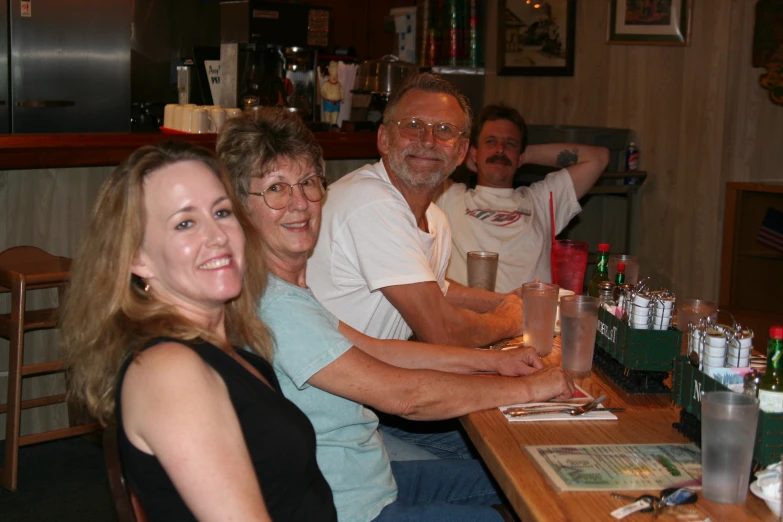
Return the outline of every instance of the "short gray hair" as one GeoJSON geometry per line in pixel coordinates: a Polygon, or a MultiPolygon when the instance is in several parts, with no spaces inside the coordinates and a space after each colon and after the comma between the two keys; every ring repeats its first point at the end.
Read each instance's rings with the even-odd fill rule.
{"type": "Polygon", "coordinates": [[[300,117],[283,109],[275,107],[264,107],[259,110],[228,119],[218,135],[216,146],[217,154],[227,169],[240,200],[246,210],[251,180],[255,177],[262,177],[278,169],[280,160],[303,161],[313,166],[317,175],[322,176],[326,173],[322,149],[300,117]]]}
{"type": "Polygon", "coordinates": [[[420,90],[432,93],[443,93],[453,96],[459,104],[465,119],[463,130],[465,133],[464,137],[469,137],[472,123],[472,111],[468,101],[464,94],[455,86],[440,76],[429,73],[422,73],[412,76],[408,76],[398,88],[393,91],[386,106],[383,117],[383,123],[388,126],[392,121],[392,115],[403,96],[410,90],[420,90]]]}

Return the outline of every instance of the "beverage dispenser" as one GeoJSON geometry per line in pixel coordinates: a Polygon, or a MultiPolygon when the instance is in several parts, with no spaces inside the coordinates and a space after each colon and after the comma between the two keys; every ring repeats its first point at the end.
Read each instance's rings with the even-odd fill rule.
{"type": "Polygon", "coordinates": [[[220,58],[221,62],[221,95],[219,103],[222,107],[239,107],[248,112],[262,106],[281,106],[301,115],[304,120],[314,120],[319,105],[317,63],[319,50],[328,46],[331,9],[302,3],[263,2],[251,0],[223,0],[221,4],[220,32],[221,36],[220,58]]]}

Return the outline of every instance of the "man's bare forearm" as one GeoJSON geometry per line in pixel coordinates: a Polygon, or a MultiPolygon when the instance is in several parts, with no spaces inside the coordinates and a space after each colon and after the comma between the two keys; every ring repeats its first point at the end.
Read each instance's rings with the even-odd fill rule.
{"type": "Polygon", "coordinates": [[[522,303],[517,296],[505,295],[500,303],[490,310],[482,313],[454,306],[443,294],[435,281],[381,288],[384,295],[399,312],[411,329],[415,332],[418,339],[427,343],[473,347],[486,345],[501,338],[519,335],[521,331],[522,303]]]}
{"type": "Polygon", "coordinates": [[[607,148],[580,144],[557,143],[551,144],[531,145],[525,149],[524,163],[542,165],[554,167],[567,168],[572,180],[577,199],[581,198],[591,188],[608,164],[609,158],[609,152],[607,148]]]}
{"type": "Polygon", "coordinates": [[[481,313],[463,308],[456,308],[448,315],[440,318],[441,328],[431,328],[426,332],[416,332],[421,340],[430,343],[475,347],[476,346],[485,346],[499,339],[520,335],[522,319],[521,314],[521,301],[516,296],[507,296],[499,305],[487,312],[481,313]],[[508,302],[511,298],[518,302],[508,302]]]}
{"type": "Polygon", "coordinates": [[[554,167],[567,168],[579,164],[594,163],[601,173],[608,162],[608,148],[580,144],[564,143],[549,144],[531,145],[526,148],[524,159],[524,164],[534,164],[554,167]]]}
{"type": "Polygon", "coordinates": [[[467,287],[449,279],[450,284],[446,296],[447,300],[454,306],[483,313],[491,310],[500,304],[505,296],[502,294],[485,290],[467,287]]]}

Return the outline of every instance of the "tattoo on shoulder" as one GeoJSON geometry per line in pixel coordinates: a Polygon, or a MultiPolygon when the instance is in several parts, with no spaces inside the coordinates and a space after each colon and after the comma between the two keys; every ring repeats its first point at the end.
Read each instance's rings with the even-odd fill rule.
{"type": "Polygon", "coordinates": [[[578,162],[578,157],[579,153],[577,148],[570,149],[572,150],[565,149],[558,154],[557,159],[557,165],[564,168],[569,166],[574,165],[578,162]]]}

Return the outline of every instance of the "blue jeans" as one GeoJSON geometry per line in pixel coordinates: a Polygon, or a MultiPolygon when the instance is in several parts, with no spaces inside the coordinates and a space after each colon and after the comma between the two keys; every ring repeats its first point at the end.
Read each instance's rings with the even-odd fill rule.
{"type": "Polygon", "coordinates": [[[437,458],[446,459],[475,459],[472,448],[465,435],[460,429],[454,429],[450,431],[418,432],[410,431],[401,427],[396,427],[385,424],[382,422],[379,426],[391,461],[420,460],[427,460],[429,454],[437,458]]]}
{"type": "Polygon", "coordinates": [[[421,461],[391,462],[392,472],[398,487],[398,499],[384,508],[373,522],[502,522],[502,516],[491,506],[502,502],[493,483],[489,480],[479,461],[462,459],[440,459],[421,461]]]}
{"type": "Polygon", "coordinates": [[[439,458],[421,447],[411,444],[400,439],[385,430],[381,427],[381,434],[384,446],[390,460],[395,461],[430,460],[439,458]]]}

